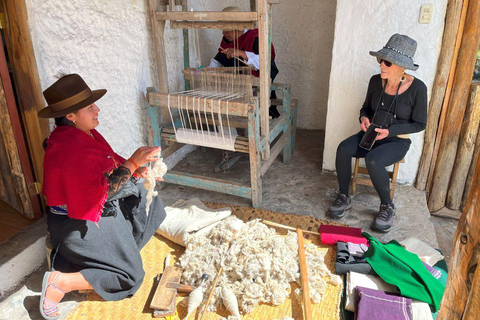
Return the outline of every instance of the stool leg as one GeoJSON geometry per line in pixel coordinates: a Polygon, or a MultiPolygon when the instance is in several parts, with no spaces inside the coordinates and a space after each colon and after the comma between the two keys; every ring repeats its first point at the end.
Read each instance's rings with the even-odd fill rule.
{"type": "Polygon", "coordinates": [[[355,194],[356,190],[356,182],[358,173],[359,163],[359,158],[355,158],[356,160],[355,159],[354,175],[352,181],[352,195],[355,194]]]}
{"type": "Polygon", "coordinates": [[[394,165],[392,179],[390,185],[390,195],[392,202],[393,200],[394,192],[396,187],[396,183],[399,167],[399,162],[395,163],[394,165]]]}

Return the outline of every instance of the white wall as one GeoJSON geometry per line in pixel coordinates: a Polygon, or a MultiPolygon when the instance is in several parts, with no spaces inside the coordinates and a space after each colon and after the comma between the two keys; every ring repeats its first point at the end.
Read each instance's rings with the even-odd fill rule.
{"type": "MultiPolygon", "coordinates": [[[[369,55],[369,51],[377,51],[384,46],[392,34],[397,33],[408,35],[417,41],[418,45],[414,61],[421,66],[417,71],[407,71],[411,74],[425,82],[429,90],[429,98],[431,93],[443,33],[444,21],[447,0],[428,1],[416,0],[372,0],[368,1],[356,0],[338,0],[335,27],[335,35],[330,80],[323,169],[328,170],[335,170],[335,162],[336,148],[341,141],[360,130],[358,121],[359,111],[364,100],[369,80],[372,75],[379,73],[379,66],[375,58],[369,55]],[[434,3],[433,21],[429,24],[419,24],[418,20],[421,5],[434,3]]],[[[406,158],[406,163],[400,166],[399,177],[401,182],[412,183],[416,175],[423,146],[423,132],[411,136],[412,144],[406,158]]]]}
{"type": "MultiPolygon", "coordinates": [[[[37,62],[42,91],[57,80],[54,76],[60,71],[80,74],[92,89],[104,88],[108,90],[106,95],[96,103],[101,110],[98,129],[117,152],[125,157],[130,156],[136,148],[146,144],[145,122],[142,93],[146,87],[155,85],[153,50],[150,35],[150,22],[148,12],[148,2],[144,0],[125,1],[121,0],[100,1],[80,0],[73,1],[51,0],[27,0],[28,20],[37,62]]],[[[170,54],[169,73],[179,75],[182,60],[177,61],[172,56],[177,49],[181,51],[181,31],[176,30],[168,33],[167,44],[170,54]]],[[[170,77],[170,87],[180,89],[182,84],[178,77],[170,77]]]]}
{"type": "MultiPolygon", "coordinates": [[[[39,72],[42,91],[56,81],[55,75],[60,71],[80,74],[92,89],[106,88],[109,92],[97,103],[101,110],[99,130],[118,153],[128,158],[137,147],[146,144],[144,104],[141,93],[149,86],[155,86],[155,67],[147,0],[117,0],[101,1],[79,0],[72,1],[52,0],[26,0],[29,24],[39,72]]],[[[329,73],[333,40],[335,1],[325,1],[305,0],[300,3],[285,1],[273,6],[273,39],[277,53],[277,63],[280,71],[276,81],[292,84],[292,96],[300,100],[298,124],[300,128],[325,129],[325,123],[329,73]]],[[[170,91],[180,91],[183,87],[181,72],[183,65],[183,43],[181,30],[169,30],[167,22],[166,39],[170,91]]],[[[200,30],[197,35],[201,49],[200,58],[205,66],[215,54],[221,39],[221,30],[200,30]]],[[[200,0],[189,4],[191,9],[198,10],[208,10],[219,11],[229,5],[241,6],[244,11],[249,11],[249,1],[236,1],[200,0]]],[[[193,47],[193,34],[191,31],[191,60],[195,59],[193,47]]]]}
{"type": "MultiPolygon", "coordinates": [[[[298,117],[298,127],[306,129],[325,129],[328,93],[328,86],[331,62],[335,18],[336,0],[303,0],[301,1],[282,1],[278,4],[273,5],[272,14],[272,41],[275,47],[276,55],[276,62],[279,72],[275,82],[291,84],[292,97],[299,100],[298,117]]],[[[210,59],[216,55],[223,33],[219,30],[198,30],[198,37],[201,49],[199,58],[204,66],[208,66],[210,59]]],[[[232,1],[199,0],[195,2],[190,1],[190,7],[196,10],[219,11],[228,6],[237,6],[246,11],[250,11],[249,5],[250,1],[232,1]]],[[[190,31],[192,45],[191,50],[191,63],[195,61],[193,49],[193,43],[194,33],[190,31]]]]}

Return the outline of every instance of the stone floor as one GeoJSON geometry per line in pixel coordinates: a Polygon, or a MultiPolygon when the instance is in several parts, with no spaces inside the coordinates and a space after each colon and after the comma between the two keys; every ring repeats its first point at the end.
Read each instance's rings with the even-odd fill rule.
{"type": "MultiPolygon", "coordinates": [[[[323,219],[330,219],[327,215],[328,209],[333,201],[334,192],[338,185],[336,177],[333,173],[322,172],[323,131],[297,130],[296,149],[289,164],[283,164],[281,155],[277,158],[264,176],[263,185],[263,200],[261,208],[280,212],[311,216],[323,219]]],[[[400,240],[409,236],[415,236],[433,246],[437,246],[437,236],[430,220],[431,216],[428,210],[425,199],[425,193],[410,186],[397,186],[395,193],[394,200],[397,210],[397,215],[395,223],[391,231],[385,235],[371,230],[370,226],[376,215],[380,204],[379,199],[373,187],[363,186],[358,186],[356,194],[352,195],[353,207],[344,218],[339,221],[354,227],[359,227],[383,241],[394,239],[400,240]]],[[[204,151],[198,149],[177,165],[174,170],[198,174],[220,179],[226,179],[244,184],[249,184],[249,160],[247,155],[243,156],[232,168],[225,172],[214,173],[215,165],[222,160],[220,150],[208,149],[204,151]]],[[[204,201],[223,203],[245,206],[251,206],[251,200],[204,190],[169,184],[165,186],[161,192],[161,196],[165,205],[169,205],[180,198],[197,197],[204,201]]]]}
{"type": "MultiPolygon", "coordinates": [[[[283,164],[279,156],[264,177],[263,186],[263,202],[261,207],[274,211],[307,215],[328,220],[327,209],[333,201],[334,190],[337,186],[335,174],[322,172],[323,131],[298,130],[297,135],[297,147],[290,164],[283,164]]],[[[411,236],[417,237],[434,247],[439,246],[448,259],[451,248],[457,221],[443,218],[431,217],[426,205],[425,193],[410,186],[397,186],[394,199],[397,210],[397,216],[391,232],[382,235],[369,229],[379,207],[379,200],[373,188],[360,186],[353,198],[353,207],[340,222],[357,227],[384,241],[395,239],[399,240],[411,236]]],[[[38,309],[41,280],[47,265],[45,265],[29,277],[19,290],[0,302],[0,320],[19,319],[17,320],[41,319],[38,309]]],[[[205,153],[199,149],[177,165],[175,170],[200,174],[223,179],[229,179],[245,184],[249,182],[248,165],[248,156],[243,156],[235,166],[226,172],[214,173],[214,167],[221,159],[220,151],[208,149],[205,153]]],[[[159,194],[166,206],[181,198],[197,197],[202,200],[244,206],[251,206],[250,200],[218,193],[174,185],[166,185],[159,194]]],[[[63,314],[60,319],[64,319],[82,298],[82,294],[70,293],[60,305],[63,314]]]]}

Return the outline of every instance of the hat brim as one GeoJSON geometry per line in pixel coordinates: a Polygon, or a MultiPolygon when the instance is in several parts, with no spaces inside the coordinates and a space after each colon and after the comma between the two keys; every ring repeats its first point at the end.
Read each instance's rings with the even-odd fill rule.
{"type": "Polygon", "coordinates": [[[385,49],[382,49],[378,51],[370,51],[369,54],[373,56],[393,63],[394,64],[406,69],[409,69],[414,71],[418,69],[419,65],[413,63],[413,60],[404,56],[402,56],[399,54],[393,51],[385,49]]]}
{"type": "Polygon", "coordinates": [[[72,106],[55,112],[48,106],[38,112],[38,117],[43,118],[54,118],[61,117],[81,109],[93,103],[102,97],[107,91],[106,89],[100,89],[98,90],[94,90],[90,96],[86,99],[72,106]]]}

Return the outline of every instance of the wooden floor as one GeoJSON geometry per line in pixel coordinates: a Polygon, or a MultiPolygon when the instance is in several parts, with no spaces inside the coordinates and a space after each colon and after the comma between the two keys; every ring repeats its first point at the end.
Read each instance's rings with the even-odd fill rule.
{"type": "Polygon", "coordinates": [[[36,221],[35,219],[29,219],[25,218],[22,214],[1,200],[0,201],[0,242],[4,241],[10,237],[21,231],[25,228],[32,223],[36,221]]]}

